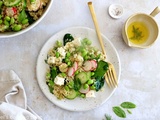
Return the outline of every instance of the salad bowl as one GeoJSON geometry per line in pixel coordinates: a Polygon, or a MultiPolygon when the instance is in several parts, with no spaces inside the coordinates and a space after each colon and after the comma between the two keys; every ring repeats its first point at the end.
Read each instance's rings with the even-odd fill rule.
{"type": "Polygon", "coordinates": [[[1,13],[0,22],[1,22],[0,29],[0,38],[7,38],[17,36],[22,34],[30,30],[42,21],[50,9],[53,2],[53,0],[35,0],[34,3],[31,4],[29,0],[15,0],[11,2],[10,0],[6,0],[3,2],[4,1],[0,1],[0,9],[1,13]]]}

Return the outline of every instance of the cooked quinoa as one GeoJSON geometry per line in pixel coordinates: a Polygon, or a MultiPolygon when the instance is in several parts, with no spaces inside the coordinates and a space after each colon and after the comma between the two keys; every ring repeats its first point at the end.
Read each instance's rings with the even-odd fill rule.
{"type": "Polygon", "coordinates": [[[21,31],[20,30],[24,29],[40,18],[44,11],[47,4],[48,4],[49,0],[35,0],[35,2],[31,3],[30,0],[14,0],[14,2],[11,2],[7,0],[1,0],[0,3],[0,32],[21,31]]]}

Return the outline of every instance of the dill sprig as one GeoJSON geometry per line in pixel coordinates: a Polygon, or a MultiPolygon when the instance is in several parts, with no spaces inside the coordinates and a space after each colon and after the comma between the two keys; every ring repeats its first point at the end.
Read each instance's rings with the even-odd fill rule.
{"type": "Polygon", "coordinates": [[[139,40],[143,38],[145,36],[142,35],[142,31],[139,30],[139,28],[135,28],[134,24],[133,26],[133,30],[132,31],[134,35],[132,36],[134,37],[129,38],[135,40],[139,40]]]}

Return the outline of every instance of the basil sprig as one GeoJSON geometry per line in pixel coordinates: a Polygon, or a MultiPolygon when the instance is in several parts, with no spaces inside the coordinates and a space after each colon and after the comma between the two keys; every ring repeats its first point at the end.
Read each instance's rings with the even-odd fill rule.
{"type": "Polygon", "coordinates": [[[119,117],[124,118],[126,118],[126,114],[124,110],[126,109],[129,114],[131,114],[133,113],[129,110],[127,109],[131,109],[136,108],[136,105],[134,103],[128,102],[124,102],[119,105],[121,106],[115,106],[112,108],[114,113],[119,117]]]}

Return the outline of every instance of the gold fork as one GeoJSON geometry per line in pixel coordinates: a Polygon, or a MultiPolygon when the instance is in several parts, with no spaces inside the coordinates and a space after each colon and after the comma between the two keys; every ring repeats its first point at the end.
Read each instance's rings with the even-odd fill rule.
{"type": "MultiPolygon", "coordinates": [[[[118,85],[117,79],[116,72],[113,65],[110,63],[109,64],[108,62],[109,68],[106,73],[105,75],[105,79],[109,87],[117,87],[118,85]]],[[[98,24],[98,23],[94,9],[92,2],[88,2],[88,4],[92,17],[96,30],[96,31],[98,38],[99,41],[101,46],[102,51],[106,58],[106,51],[105,50],[103,41],[101,35],[100,30],[98,24]]]]}

